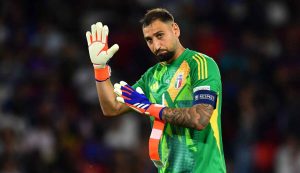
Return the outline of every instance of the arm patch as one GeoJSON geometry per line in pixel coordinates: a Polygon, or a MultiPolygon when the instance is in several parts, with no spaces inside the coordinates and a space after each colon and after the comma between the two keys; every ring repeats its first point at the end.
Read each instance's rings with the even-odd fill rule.
{"type": "Polygon", "coordinates": [[[216,106],[217,98],[217,94],[215,92],[208,90],[199,90],[193,93],[193,105],[199,104],[203,103],[201,104],[209,104],[213,106],[215,110],[216,106]]]}

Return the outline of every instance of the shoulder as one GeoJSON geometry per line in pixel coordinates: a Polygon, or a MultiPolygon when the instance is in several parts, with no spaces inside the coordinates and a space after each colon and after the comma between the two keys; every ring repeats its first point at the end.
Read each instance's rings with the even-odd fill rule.
{"type": "Polygon", "coordinates": [[[197,67],[199,66],[204,68],[210,66],[217,66],[217,64],[214,60],[214,59],[207,55],[203,53],[198,52],[193,50],[188,50],[188,53],[186,57],[185,58],[185,59],[188,63],[190,67],[197,67]]]}
{"type": "Polygon", "coordinates": [[[190,50],[190,52],[186,58],[186,60],[188,63],[191,70],[191,75],[196,79],[201,80],[199,79],[216,78],[214,77],[220,78],[220,73],[219,68],[217,64],[214,59],[207,55],[199,52],[190,50]]]}

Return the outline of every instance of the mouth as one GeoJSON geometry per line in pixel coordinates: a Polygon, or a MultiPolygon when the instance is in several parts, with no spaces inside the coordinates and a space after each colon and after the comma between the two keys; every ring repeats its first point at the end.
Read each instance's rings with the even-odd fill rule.
{"type": "Polygon", "coordinates": [[[159,62],[169,61],[174,56],[174,52],[171,52],[165,49],[161,49],[156,52],[156,57],[157,57],[159,62]]]}
{"type": "Polygon", "coordinates": [[[169,52],[166,50],[160,50],[158,51],[157,51],[156,55],[158,56],[163,55],[169,52]]]}

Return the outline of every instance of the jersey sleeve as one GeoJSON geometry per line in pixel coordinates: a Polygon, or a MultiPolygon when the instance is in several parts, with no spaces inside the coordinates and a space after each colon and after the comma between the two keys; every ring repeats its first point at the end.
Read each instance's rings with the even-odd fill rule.
{"type": "Polygon", "coordinates": [[[193,62],[190,64],[191,70],[190,76],[191,78],[191,83],[193,91],[193,97],[194,104],[204,103],[211,104],[214,108],[216,105],[217,98],[221,91],[222,91],[221,86],[221,79],[219,69],[215,61],[211,58],[203,54],[198,53],[193,56],[191,60],[193,62]]]}

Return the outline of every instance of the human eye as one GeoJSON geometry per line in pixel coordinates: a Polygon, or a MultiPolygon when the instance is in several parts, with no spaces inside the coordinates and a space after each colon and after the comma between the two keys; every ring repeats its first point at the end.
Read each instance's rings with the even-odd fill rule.
{"type": "Polygon", "coordinates": [[[146,40],[147,44],[151,44],[152,43],[152,39],[148,38],[144,39],[146,40]]]}
{"type": "Polygon", "coordinates": [[[158,39],[162,39],[164,34],[162,33],[158,33],[157,36],[158,39]]]}

